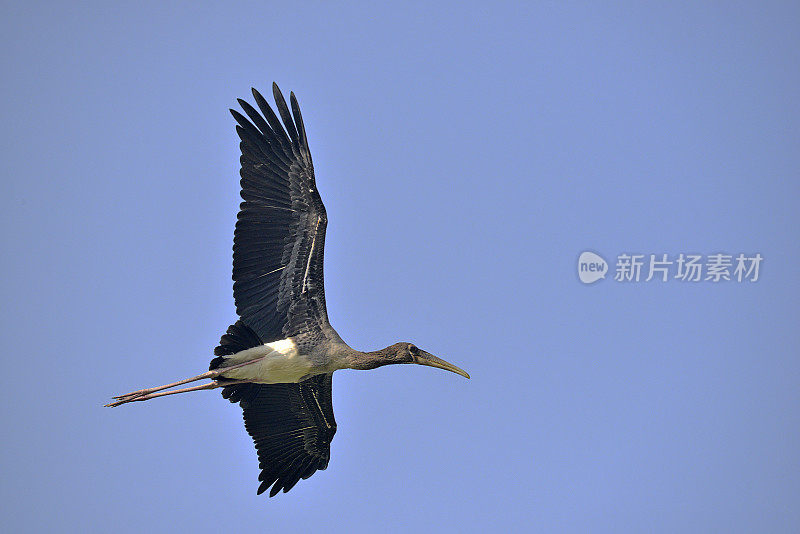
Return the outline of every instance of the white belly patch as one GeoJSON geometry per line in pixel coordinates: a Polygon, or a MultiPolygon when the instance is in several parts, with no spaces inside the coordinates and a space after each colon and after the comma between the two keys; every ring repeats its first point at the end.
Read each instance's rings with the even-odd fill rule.
{"type": "Polygon", "coordinates": [[[223,373],[221,377],[267,384],[274,383],[293,383],[312,373],[313,366],[309,358],[299,353],[297,346],[292,339],[288,338],[248,349],[226,357],[223,367],[244,363],[248,361],[253,362],[223,373]]]}

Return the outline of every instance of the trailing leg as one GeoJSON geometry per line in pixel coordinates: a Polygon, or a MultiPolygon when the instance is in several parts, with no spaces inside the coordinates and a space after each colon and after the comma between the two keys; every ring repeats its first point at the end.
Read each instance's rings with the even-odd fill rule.
{"type": "MultiPolygon", "coordinates": [[[[163,385],[139,390],[123,395],[112,397],[123,402],[115,402],[105,406],[114,406],[135,400],[146,400],[139,397],[151,395],[154,393],[192,382],[205,379],[211,379],[215,380],[227,371],[248,365],[261,360],[263,358],[259,358],[234,365],[225,367],[220,367],[196,376],[175,382],[163,385]]],[[[182,392],[187,390],[179,390],[182,392]]]]}
{"type": "Polygon", "coordinates": [[[139,401],[145,401],[153,398],[175,394],[208,389],[213,389],[223,387],[226,383],[211,382],[206,384],[185,388],[174,390],[143,394],[131,397],[124,397],[115,402],[105,405],[107,407],[115,407],[125,403],[139,401]]]}

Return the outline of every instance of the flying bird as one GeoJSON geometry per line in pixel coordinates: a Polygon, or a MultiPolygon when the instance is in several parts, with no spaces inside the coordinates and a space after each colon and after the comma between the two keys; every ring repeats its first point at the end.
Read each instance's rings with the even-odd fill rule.
{"type": "Polygon", "coordinates": [[[241,406],[246,430],[255,442],[260,468],[258,495],[270,488],[270,497],[290,490],[297,482],[328,466],[331,442],[337,429],[332,406],[332,372],[342,369],[367,370],[390,364],[418,364],[447,370],[469,378],[466,371],[405,341],[371,352],[357,351],[344,342],[328,321],[323,282],[323,258],[327,215],[317,187],[305,128],[295,94],[290,92],[290,110],[276,83],[272,87],[278,116],[260,92],[251,89],[258,110],[242,99],[238,100],[245,114],[230,110],[237,124],[241,153],[241,203],[235,227],[233,250],[233,290],[238,320],[227,329],[215,351],[208,372],[183,380],[114,397],[109,407],[185,392],[221,388],[223,397],[241,406]],[[206,379],[211,382],[179,389],[175,387],[206,379]]]}

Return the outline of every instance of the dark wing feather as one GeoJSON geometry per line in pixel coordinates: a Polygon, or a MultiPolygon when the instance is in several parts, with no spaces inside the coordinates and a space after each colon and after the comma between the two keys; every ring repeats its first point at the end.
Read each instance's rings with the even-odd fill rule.
{"type": "Polygon", "coordinates": [[[336,431],[336,426],[331,407],[331,373],[312,377],[298,384],[280,384],[256,385],[255,397],[242,409],[246,428],[253,439],[258,452],[261,484],[258,489],[259,494],[271,487],[270,496],[277,494],[281,489],[285,492],[292,488],[301,478],[308,478],[317,470],[326,470],[330,456],[330,443],[336,431]]]}
{"type": "MultiPolygon", "coordinates": [[[[283,125],[262,95],[253,88],[253,96],[260,112],[243,100],[238,100],[247,117],[231,109],[238,125],[236,129],[240,139],[242,200],[233,240],[233,294],[240,320],[228,329],[214,352],[211,368],[219,366],[225,356],[265,343],[291,337],[300,345],[317,343],[331,330],[326,309],[322,267],[328,218],[317,189],[305,128],[295,94],[290,95],[291,113],[277,85],[273,84],[273,93],[283,125]]],[[[296,384],[233,384],[222,389],[222,396],[241,405],[246,429],[255,444],[261,469],[259,494],[271,486],[270,495],[291,489],[297,482],[328,466],[331,440],[336,431],[331,394],[331,374],[314,376],[296,384]]]]}
{"type": "Polygon", "coordinates": [[[258,495],[271,487],[270,498],[281,490],[288,491],[302,478],[309,478],[315,471],[326,469],[330,458],[330,443],[336,431],[336,426],[331,407],[331,374],[313,376],[300,383],[270,384],[244,384],[226,387],[223,395],[228,396],[232,402],[238,401],[242,407],[245,426],[255,445],[258,455],[260,469],[258,495]]]}
{"type": "Polygon", "coordinates": [[[238,315],[265,343],[292,336],[301,338],[303,342],[312,343],[323,337],[328,321],[324,297],[323,260],[327,215],[316,186],[312,162],[301,114],[294,93],[290,95],[291,113],[277,85],[273,84],[273,93],[282,123],[260,93],[253,89],[253,95],[260,112],[243,100],[239,102],[247,117],[236,111],[230,110],[238,124],[236,129],[241,141],[241,195],[244,201],[241,205],[235,230],[233,262],[234,296],[238,315]]]}
{"type": "MultiPolygon", "coordinates": [[[[243,100],[238,100],[246,116],[231,110],[238,124],[236,130],[241,140],[241,204],[235,229],[233,263],[234,296],[240,320],[223,336],[211,364],[212,370],[221,364],[223,357],[257,345],[291,337],[300,345],[317,343],[330,331],[325,304],[323,277],[323,257],[327,214],[316,187],[312,162],[302,118],[295,96],[290,94],[291,112],[277,86],[273,84],[273,92],[281,121],[263,97],[254,88],[253,95],[260,112],[243,100]]],[[[272,384],[241,383],[223,387],[222,396],[241,405],[246,428],[256,446],[261,470],[259,494],[271,486],[270,497],[282,490],[287,491],[301,479],[327,467],[331,442],[336,430],[332,407],[331,374],[314,376],[300,383],[272,384]]]]}
{"type": "MultiPolygon", "coordinates": [[[[326,469],[330,455],[330,443],[337,429],[332,408],[332,374],[315,375],[299,383],[265,384],[244,383],[230,385],[223,388],[222,395],[232,402],[238,402],[243,409],[243,416],[246,429],[253,439],[258,455],[261,472],[258,493],[262,493],[271,486],[270,496],[277,494],[282,488],[285,493],[301,479],[306,479],[318,470],[326,469]]],[[[256,333],[239,320],[227,330],[215,352],[218,358],[260,345],[261,341],[256,333]]]]}

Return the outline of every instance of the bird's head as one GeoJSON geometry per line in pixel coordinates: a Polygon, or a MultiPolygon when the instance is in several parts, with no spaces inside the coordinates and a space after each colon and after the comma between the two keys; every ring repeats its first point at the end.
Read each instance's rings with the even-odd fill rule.
{"type": "Polygon", "coordinates": [[[460,368],[419,348],[412,343],[406,342],[398,342],[380,351],[382,362],[378,365],[397,364],[403,364],[410,363],[434,367],[453,372],[469,379],[470,377],[468,373],[460,368]]]}

